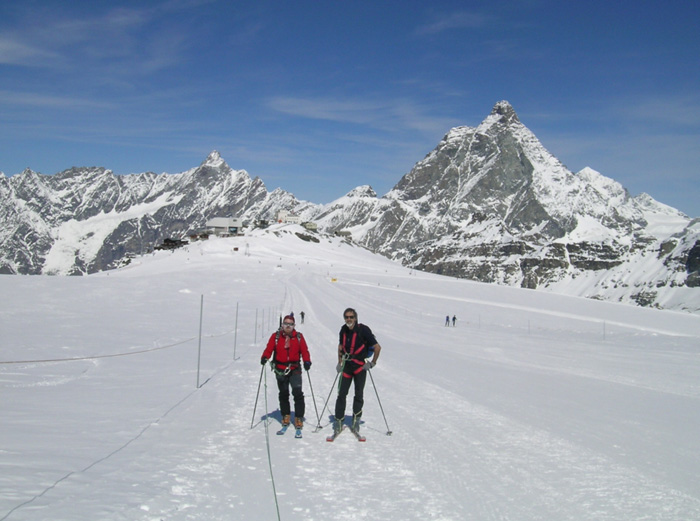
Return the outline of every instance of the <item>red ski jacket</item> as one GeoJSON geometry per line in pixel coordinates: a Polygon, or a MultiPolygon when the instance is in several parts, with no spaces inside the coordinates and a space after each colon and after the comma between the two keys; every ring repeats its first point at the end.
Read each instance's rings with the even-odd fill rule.
{"type": "Polygon", "coordinates": [[[283,371],[289,367],[291,371],[295,369],[303,362],[310,361],[310,356],[306,342],[303,336],[295,330],[293,330],[290,338],[282,332],[272,334],[263,353],[263,357],[270,359],[274,351],[274,357],[277,369],[283,371]]]}

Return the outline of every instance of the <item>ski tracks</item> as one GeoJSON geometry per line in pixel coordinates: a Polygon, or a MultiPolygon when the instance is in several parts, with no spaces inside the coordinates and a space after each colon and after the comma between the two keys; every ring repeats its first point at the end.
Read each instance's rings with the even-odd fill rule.
{"type": "Polygon", "coordinates": [[[415,471],[431,499],[433,512],[444,512],[445,519],[478,520],[524,520],[547,519],[582,521],[619,520],[634,512],[636,519],[663,520],[700,519],[700,505],[697,500],[657,482],[634,469],[620,465],[595,452],[558,438],[539,428],[512,420],[436,385],[393,370],[383,377],[384,387],[407,398],[394,401],[393,415],[399,414],[402,421],[393,427],[395,441],[400,443],[404,472],[415,471]],[[443,462],[450,459],[453,465],[439,467],[432,462],[443,462]]]}
{"type": "MultiPolygon", "coordinates": [[[[169,421],[162,421],[158,428],[162,431],[162,444],[157,441],[151,443],[157,450],[132,457],[128,471],[129,479],[140,485],[125,504],[134,506],[124,511],[118,519],[146,521],[181,520],[246,520],[245,512],[250,512],[250,504],[255,504],[260,519],[277,519],[265,442],[264,425],[266,414],[264,399],[264,383],[261,388],[253,430],[250,425],[258,379],[252,377],[251,361],[236,363],[200,389],[196,396],[169,421]],[[172,437],[172,430],[177,430],[180,436],[172,437]],[[215,415],[201,414],[207,411],[216,411],[215,415]]],[[[277,396],[269,387],[275,383],[267,374],[268,397],[277,396]]],[[[269,434],[274,439],[275,423],[270,417],[269,434]]],[[[270,405],[272,412],[277,408],[275,399],[270,405]]],[[[157,430],[151,436],[161,436],[157,430]]]]}

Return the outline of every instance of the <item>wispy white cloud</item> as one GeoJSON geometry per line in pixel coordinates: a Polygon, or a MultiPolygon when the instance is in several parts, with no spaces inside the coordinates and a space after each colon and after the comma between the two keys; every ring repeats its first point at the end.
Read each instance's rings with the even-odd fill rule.
{"type": "Polygon", "coordinates": [[[661,97],[649,98],[636,101],[631,101],[618,106],[618,111],[626,117],[636,121],[654,124],[675,125],[682,127],[700,127],[700,98],[696,95],[665,95],[661,97]]]}
{"type": "Polygon", "coordinates": [[[307,99],[303,98],[278,96],[270,99],[267,104],[273,110],[290,115],[298,116],[306,118],[350,123],[371,124],[376,118],[377,111],[381,111],[385,109],[381,104],[362,101],[324,99],[307,99]]]}
{"type": "Polygon", "coordinates": [[[520,113],[521,119],[543,122],[547,125],[567,125],[572,133],[579,131],[576,127],[582,125],[588,128],[597,126],[601,129],[598,133],[609,137],[610,133],[622,132],[637,135],[672,135],[676,133],[685,133],[700,130],[700,95],[683,93],[660,92],[656,95],[634,96],[630,95],[591,99],[566,109],[551,110],[545,106],[539,110],[520,113]]]}
{"type": "Polygon", "coordinates": [[[460,12],[447,13],[431,22],[417,28],[415,32],[418,35],[432,35],[455,29],[468,29],[483,28],[491,23],[491,17],[473,12],[460,11],[460,12]]]}
{"type": "Polygon", "coordinates": [[[5,90],[0,90],[0,105],[23,106],[37,108],[81,109],[113,108],[113,104],[106,102],[88,99],[59,96],[26,92],[16,92],[5,90]]]}
{"type": "Polygon", "coordinates": [[[304,98],[279,96],[269,100],[267,106],[277,112],[299,117],[345,123],[352,123],[386,131],[391,130],[399,131],[404,129],[408,129],[431,133],[436,131],[441,132],[446,130],[448,124],[447,119],[431,115],[427,115],[427,111],[411,101],[402,99],[383,101],[319,98],[304,98]]]}
{"type": "Polygon", "coordinates": [[[164,10],[163,6],[142,8],[116,8],[97,14],[93,13],[82,15],[71,12],[69,8],[59,11],[39,12],[35,20],[16,26],[0,29],[0,63],[62,71],[73,74],[77,70],[90,68],[94,78],[105,72],[128,75],[153,73],[179,62],[187,40],[186,32],[164,30],[158,17],[164,10]]]}
{"type": "Polygon", "coordinates": [[[25,66],[30,65],[36,60],[47,61],[56,57],[56,53],[54,51],[36,46],[8,35],[0,35],[0,64],[25,66]]]}

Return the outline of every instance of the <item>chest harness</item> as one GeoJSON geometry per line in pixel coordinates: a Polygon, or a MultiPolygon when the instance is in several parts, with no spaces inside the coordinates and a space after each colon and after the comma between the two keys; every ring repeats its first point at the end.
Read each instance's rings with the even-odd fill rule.
{"type": "Polygon", "coordinates": [[[364,359],[360,356],[366,346],[363,342],[360,346],[356,346],[357,336],[357,332],[355,329],[350,340],[350,346],[347,345],[347,337],[345,332],[343,332],[342,339],[342,343],[344,352],[343,359],[343,376],[348,378],[361,372],[365,363],[364,359]],[[357,368],[350,373],[346,371],[348,361],[351,361],[357,364],[357,368]]]}
{"type": "MultiPolygon", "coordinates": [[[[286,376],[299,367],[301,356],[301,342],[303,337],[301,333],[297,331],[297,340],[299,344],[299,360],[283,362],[277,360],[276,354],[280,336],[280,331],[277,331],[275,338],[275,347],[273,351],[273,362],[272,369],[275,374],[279,376],[286,376]],[[285,369],[280,369],[277,365],[284,365],[285,369]]],[[[292,337],[285,337],[285,348],[287,351],[287,358],[289,358],[289,352],[291,345],[292,337]]]]}

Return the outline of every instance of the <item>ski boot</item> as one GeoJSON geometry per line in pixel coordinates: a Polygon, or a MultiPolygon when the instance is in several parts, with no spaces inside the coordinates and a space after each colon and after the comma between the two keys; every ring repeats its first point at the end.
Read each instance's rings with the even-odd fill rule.
{"type": "Polygon", "coordinates": [[[359,433],[361,420],[361,416],[354,416],[352,421],[351,430],[356,433],[359,433]]]}

